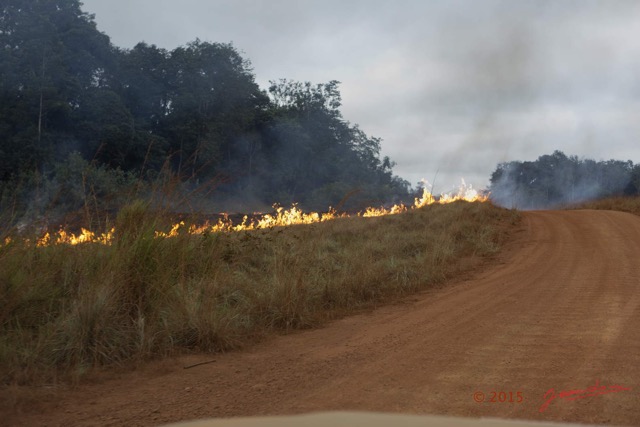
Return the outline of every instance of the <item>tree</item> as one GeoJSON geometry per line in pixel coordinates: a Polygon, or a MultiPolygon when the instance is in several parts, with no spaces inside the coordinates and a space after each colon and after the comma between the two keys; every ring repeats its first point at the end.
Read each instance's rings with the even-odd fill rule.
{"type": "Polygon", "coordinates": [[[178,170],[192,177],[209,175],[221,171],[223,162],[233,162],[236,154],[234,144],[239,136],[248,131],[253,126],[256,115],[259,110],[266,107],[268,100],[256,84],[248,61],[242,58],[235,48],[230,44],[208,43],[197,40],[184,47],[180,47],[171,52],[169,62],[169,84],[171,88],[168,100],[170,107],[162,132],[171,142],[171,149],[178,154],[178,170]]]}
{"type": "Polygon", "coordinates": [[[172,110],[172,88],[170,80],[170,53],[154,45],[149,45],[145,43],[138,43],[132,50],[119,52],[119,84],[122,97],[136,123],[139,127],[157,132],[161,130],[163,122],[172,110]]]}
{"type": "Polygon", "coordinates": [[[211,179],[226,183],[218,188],[221,197],[248,192],[263,204],[299,202],[304,206],[323,209],[344,199],[347,194],[359,194],[350,203],[382,203],[397,195],[407,195],[408,183],[392,174],[393,161],[380,157],[381,140],[371,136],[342,118],[339,81],[315,84],[283,80],[272,82],[268,92],[261,90],[257,84],[249,61],[231,44],[194,41],[170,51],[140,42],[132,50],[112,47],[108,36],[98,31],[93,16],[83,13],[79,0],[5,0],[0,5],[0,181],[6,182],[25,173],[51,180],[73,159],[78,164],[76,152],[94,168],[130,177],[152,175],[167,164],[186,186],[196,186],[211,179]]]}
{"type": "Polygon", "coordinates": [[[81,11],[79,0],[35,0],[31,1],[5,0],[0,13],[0,44],[2,48],[0,55],[0,102],[8,107],[1,111],[0,122],[4,123],[2,138],[4,145],[10,148],[18,162],[10,163],[0,159],[3,179],[20,170],[44,166],[51,161],[58,150],[57,144],[72,131],[73,123],[70,117],[74,109],[83,107],[79,103],[82,92],[89,88],[105,84],[105,67],[109,64],[110,46],[108,37],[97,31],[93,17],[81,11]]]}
{"type": "Polygon", "coordinates": [[[634,167],[631,161],[626,162],[613,160],[597,162],[589,159],[580,160],[576,155],[568,157],[560,151],[555,150],[553,154],[540,156],[535,162],[511,162],[499,164],[491,177],[491,196],[495,203],[505,206],[523,208],[545,208],[574,203],[590,199],[634,192],[633,175],[634,167]]]}
{"type": "Polygon", "coordinates": [[[631,171],[629,184],[625,189],[625,194],[630,195],[640,195],[640,165],[634,165],[631,171]]]}
{"type": "Polygon", "coordinates": [[[380,139],[367,136],[359,127],[344,120],[340,111],[341,99],[337,81],[317,85],[286,80],[271,83],[269,91],[273,106],[272,125],[266,136],[265,145],[272,163],[283,167],[276,167],[270,179],[274,188],[287,188],[289,193],[277,195],[301,202],[315,208],[326,207],[327,203],[335,206],[348,194],[359,193],[349,201],[353,208],[359,203],[383,203],[391,198],[392,194],[407,195],[408,185],[404,180],[394,179],[391,172],[392,162],[388,159],[380,159],[380,139]],[[279,171],[287,171],[283,176],[279,171]]]}

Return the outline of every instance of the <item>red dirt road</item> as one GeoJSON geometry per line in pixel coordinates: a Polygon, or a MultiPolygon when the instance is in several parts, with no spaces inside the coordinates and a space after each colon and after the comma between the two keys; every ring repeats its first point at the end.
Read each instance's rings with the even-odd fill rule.
{"type": "Polygon", "coordinates": [[[402,413],[497,417],[627,425],[640,425],[640,218],[626,213],[603,211],[547,211],[524,213],[523,227],[499,259],[476,275],[394,305],[337,321],[320,329],[274,338],[243,352],[183,358],[169,365],[162,374],[145,369],[111,380],[61,393],[58,405],[40,414],[26,414],[13,421],[18,425],[152,425],[199,418],[273,414],[289,414],[323,410],[361,410],[402,413]],[[554,399],[542,413],[543,395],[553,387],[557,392],[594,387],[590,394],[607,393],[576,400],[554,399]],[[186,370],[182,366],[212,359],[216,362],[186,370]],[[492,395],[498,400],[506,392],[507,402],[490,402],[492,395]],[[631,390],[612,389],[614,384],[631,390]]]}

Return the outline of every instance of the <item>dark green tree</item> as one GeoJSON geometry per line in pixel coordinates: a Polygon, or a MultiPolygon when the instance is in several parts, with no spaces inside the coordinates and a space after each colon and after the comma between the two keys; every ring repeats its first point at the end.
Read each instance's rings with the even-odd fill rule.
{"type": "Polygon", "coordinates": [[[0,111],[0,136],[3,153],[12,153],[0,159],[0,179],[4,179],[24,169],[44,168],[62,150],[69,134],[73,132],[73,111],[85,107],[80,102],[84,92],[93,87],[100,87],[107,84],[107,68],[111,65],[110,58],[111,48],[108,37],[97,31],[93,17],[81,11],[79,0],[5,0],[0,12],[0,101],[3,107],[0,111]]]}
{"type": "Polygon", "coordinates": [[[237,50],[231,44],[208,43],[197,40],[171,52],[169,60],[169,74],[168,78],[170,90],[167,100],[169,109],[162,132],[171,143],[171,151],[176,153],[177,167],[182,175],[192,177],[204,177],[227,170],[223,165],[231,163],[236,159],[236,140],[244,134],[251,131],[258,111],[267,107],[268,99],[255,82],[249,62],[240,56],[237,50]]]}
{"type": "Polygon", "coordinates": [[[393,195],[407,195],[408,183],[393,176],[391,172],[392,162],[388,159],[380,159],[380,139],[367,136],[362,130],[343,119],[340,109],[341,99],[337,81],[315,85],[285,80],[271,83],[269,91],[272,99],[274,124],[267,133],[266,142],[270,163],[276,166],[268,179],[280,193],[273,196],[285,201],[294,200],[315,208],[326,207],[327,203],[335,206],[348,194],[358,194],[350,202],[351,207],[373,203],[383,203],[390,200],[393,195]]]}

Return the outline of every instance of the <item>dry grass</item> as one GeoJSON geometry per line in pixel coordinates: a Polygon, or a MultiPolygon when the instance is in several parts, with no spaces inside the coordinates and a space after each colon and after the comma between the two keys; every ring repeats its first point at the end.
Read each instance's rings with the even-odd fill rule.
{"type": "Polygon", "coordinates": [[[398,215],[375,218],[344,218],[324,223],[247,232],[194,235],[183,234],[173,238],[153,238],[159,219],[138,203],[121,210],[116,224],[117,236],[113,245],[88,244],[41,247],[15,243],[0,247],[0,375],[1,384],[38,384],[75,379],[95,367],[153,358],[186,351],[218,351],[242,347],[269,333],[316,326],[327,320],[434,285],[475,264],[467,261],[496,253],[512,225],[517,224],[520,214],[483,203],[458,202],[448,205],[435,205],[398,215]]]}
{"type": "Polygon", "coordinates": [[[622,211],[640,215],[640,197],[612,197],[608,198],[584,203],[571,207],[571,209],[587,209],[610,210],[622,211]]]}

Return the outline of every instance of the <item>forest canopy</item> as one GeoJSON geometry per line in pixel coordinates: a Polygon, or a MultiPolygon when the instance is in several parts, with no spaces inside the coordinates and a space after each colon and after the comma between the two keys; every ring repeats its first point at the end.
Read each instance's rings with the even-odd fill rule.
{"type": "Polygon", "coordinates": [[[123,190],[170,180],[180,192],[199,190],[200,198],[212,200],[242,200],[256,207],[299,202],[303,207],[321,209],[341,203],[347,194],[351,206],[384,202],[407,195],[409,184],[392,173],[393,161],[380,155],[380,142],[343,118],[338,80],[317,84],[285,80],[273,81],[267,91],[257,86],[250,62],[231,44],[195,40],[171,51],[141,42],[131,49],[114,47],[107,35],[97,30],[94,16],[83,12],[79,0],[5,0],[0,11],[0,178],[3,208],[29,202],[23,209],[79,208],[89,195],[116,203],[123,190]]]}

